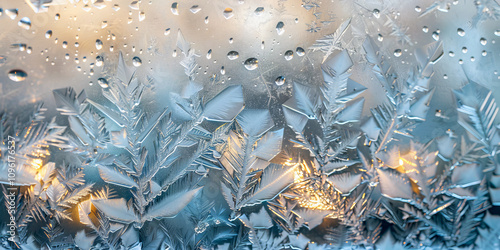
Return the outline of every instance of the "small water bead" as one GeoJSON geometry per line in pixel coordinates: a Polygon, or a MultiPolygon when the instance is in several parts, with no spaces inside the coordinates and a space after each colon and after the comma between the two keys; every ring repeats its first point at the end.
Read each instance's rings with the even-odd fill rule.
{"type": "Polygon", "coordinates": [[[285,59],[288,61],[292,60],[293,58],[293,51],[291,50],[287,50],[284,55],[285,59]]]}
{"type": "Polygon", "coordinates": [[[457,30],[457,34],[462,37],[465,36],[465,32],[462,28],[458,28],[457,30]]]}
{"type": "Polygon", "coordinates": [[[276,30],[278,35],[282,35],[285,31],[284,26],[284,24],[281,20],[276,26],[276,30]]]}
{"type": "Polygon", "coordinates": [[[139,20],[140,22],[144,20],[145,20],[146,16],[145,17],[145,12],[140,12],[139,15],[139,20]]]}
{"type": "Polygon", "coordinates": [[[480,41],[481,45],[485,46],[487,43],[487,39],[485,38],[481,38],[480,41]]]}
{"type": "Polygon", "coordinates": [[[439,39],[439,33],[437,32],[433,32],[432,37],[434,40],[438,41],[439,39]]]}
{"type": "Polygon", "coordinates": [[[402,53],[401,49],[396,49],[394,52],[394,56],[396,57],[400,57],[402,54],[402,53]]]}
{"type": "Polygon", "coordinates": [[[6,15],[13,20],[18,16],[18,9],[6,9],[5,12],[6,15]]]}
{"type": "Polygon", "coordinates": [[[421,12],[421,10],[422,10],[420,6],[416,6],[415,9],[416,12],[421,12]]]}
{"type": "Polygon", "coordinates": [[[445,73],[443,76],[443,79],[448,79],[448,77],[445,73]]]}
{"type": "Polygon", "coordinates": [[[109,85],[106,79],[104,78],[99,78],[97,81],[99,85],[103,88],[108,88],[109,86],[109,85]]]}
{"type": "Polygon", "coordinates": [[[209,18],[210,17],[206,16],[204,21],[206,25],[207,24],[209,23],[209,18]]]}
{"type": "Polygon", "coordinates": [[[481,54],[483,55],[481,56],[486,56],[487,55],[487,51],[483,50],[481,54]]]}
{"type": "Polygon", "coordinates": [[[470,59],[472,63],[473,62],[475,61],[475,57],[472,56],[470,59]]]}
{"type": "Polygon", "coordinates": [[[452,51],[449,51],[449,55],[450,57],[454,57],[455,55],[456,54],[452,51]]]}
{"type": "Polygon", "coordinates": [[[423,26],[422,30],[424,33],[428,33],[429,30],[427,26],[423,26]]]}
{"type": "Polygon", "coordinates": [[[299,21],[299,19],[297,18],[295,18],[295,23],[298,23],[299,21]]]}
{"type": "Polygon", "coordinates": [[[296,50],[296,54],[301,57],[305,55],[305,50],[301,47],[297,47],[296,50]]]}
{"type": "Polygon", "coordinates": [[[103,42],[99,39],[97,39],[95,43],[96,48],[97,50],[101,50],[103,47],[103,42]]]}
{"type": "Polygon", "coordinates": [[[227,19],[229,19],[234,16],[233,11],[231,8],[226,8],[223,12],[223,16],[227,19]]]}
{"type": "Polygon", "coordinates": [[[201,12],[201,8],[197,5],[193,5],[190,9],[191,13],[195,14],[199,12],[200,10],[201,12]]]}
{"type": "Polygon", "coordinates": [[[211,59],[212,55],[212,49],[208,49],[210,50],[208,51],[206,57],[207,59],[211,59]]]}
{"type": "Polygon", "coordinates": [[[48,39],[52,37],[53,32],[50,30],[49,30],[45,33],[45,37],[48,39]]]}
{"type": "Polygon", "coordinates": [[[264,50],[265,48],[265,43],[263,40],[261,43],[261,49],[264,50]]]}
{"type": "Polygon", "coordinates": [[[254,13],[258,16],[260,16],[264,11],[264,7],[259,7],[255,9],[254,13]]]}
{"type": "Polygon", "coordinates": [[[114,4],[112,8],[114,11],[118,11],[120,8],[121,7],[117,4],[114,4]]]}
{"type": "Polygon", "coordinates": [[[20,26],[20,27],[25,29],[28,30],[31,28],[31,22],[29,18],[28,17],[24,17],[18,22],[18,26],[20,26]]]}
{"type": "Polygon", "coordinates": [[[224,66],[222,66],[220,72],[222,75],[225,75],[226,72],[224,66]]]}
{"type": "Polygon", "coordinates": [[[469,50],[465,47],[462,48],[462,53],[467,53],[468,51],[469,50]]]}
{"type": "Polygon", "coordinates": [[[133,57],[132,63],[133,61],[133,66],[138,67],[142,65],[142,61],[139,57],[135,56],[137,57],[133,57]]]}
{"type": "Polygon", "coordinates": [[[171,28],[167,28],[164,32],[165,37],[166,36],[169,35],[171,30],[169,29],[171,28]]]}
{"type": "Polygon", "coordinates": [[[258,67],[258,59],[254,58],[251,58],[247,59],[244,63],[245,68],[250,71],[253,70],[257,69],[258,67]]]}
{"type": "Polygon", "coordinates": [[[229,42],[231,45],[234,41],[234,39],[232,38],[231,39],[230,37],[229,42]]]}
{"type": "MultiPolygon", "coordinates": [[[[65,59],[68,60],[70,59],[70,57],[69,53],[66,53],[65,55],[65,59]]],[[[98,64],[98,66],[99,66],[99,65],[98,64]]]]}
{"type": "Polygon", "coordinates": [[[375,8],[372,12],[373,16],[378,19],[379,17],[380,19],[380,10],[376,9],[375,8]]]}
{"type": "Polygon", "coordinates": [[[459,64],[463,64],[464,63],[462,59],[459,59],[459,64]]]}
{"type": "Polygon", "coordinates": [[[62,46],[65,50],[66,49],[68,45],[67,41],[63,41],[62,46]]]}
{"type": "Polygon", "coordinates": [[[377,39],[378,41],[382,42],[383,40],[383,35],[382,34],[378,34],[377,39]]]}
{"type": "Polygon", "coordinates": [[[28,46],[26,50],[27,54],[31,54],[32,52],[32,47],[28,46]]]}
{"type": "Polygon", "coordinates": [[[58,13],[54,15],[56,16],[55,17],[54,16],[55,20],[60,20],[60,14],[58,13]]]}
{"type": "Polygon", "coordinates": [[[229,52],[228,52],[227,56],[229,60],[234,60],[238,58],[239,58],[239,53],[236,51],[231,51],[229,52]]]}
{"type": "Polygon", "coordinates": [[[100,67],[104,65],[103,64],[104,60],[102,56],[97,56],[96,59],[96,66],[100,67]]]}
{"type": "Polygon", "coordinates": [[[18,69],[14,69],[14,70],[9,71],[8,75],[9,79],[15,82],[19,82],[24,81],[27,77],[27,73],[22,70],[18,69]]]}
{"type": "Polygon", "coordinates": [[[277,86],[281,86],[285,83],[286,79],[285,77],[281,76],[280,76],[276,78],[275,83],[277,86]]]}
{"type": "Polygon", "coordinates": [[[175,3],[172,3],[171,8],[171,12],[175,15],[179,15],[178,7],[178,3],[177,2],[173,2],[175,3]]]}
{"type": "Polygon", "coordinates": [[[500,36],[500,29],[496,30],[495,29],[494,35],[496,36],[500,36]]]}
{"type": "Polygon", "coordinates": [[[79,47],[79,43],[77,42],[75,42],[74,46],[78,48],[79,47]]]}
{"type": "Polygon", "coordinates": [[[177,56],[177,50],[173,50],[172,56],[175,57],[177,56]]]}

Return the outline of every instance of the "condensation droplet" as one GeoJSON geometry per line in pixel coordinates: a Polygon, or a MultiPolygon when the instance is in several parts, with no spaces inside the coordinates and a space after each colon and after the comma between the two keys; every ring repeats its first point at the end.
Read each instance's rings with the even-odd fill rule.
{"type": "Polygon", "coordinates": [[[16,69],[15,70],[11,70],[8,74],[9,79],[10,79],[15,82],[19,82],[24,81],[27,77],[27,73],[22,70],[16,69]]]}
{"type": "Polygon", "coordinates": [[[97,39],[95,43],[96,49],[99,50],[103,48],[103,42],[99,39],[97,39]]]}
{"type": "Polygon", "coordinates": [[[297,47],[296,50],[296,54],[301,57],[305,55],[305,50],[301,47],[297,47]]]}
{"type": "Polygon", "coordinates": [[[254,13],[259,16],[260,15],[264,12],[264,7],[259,7],[255,9],[254,13]]]}
{"type": "Polygon", "coordinates": [[[462,53],[467,53],[468,51],[469,50],[465,47],[462,48],[462,53]]]}
{"type": "Polygon", "coordinates": [[[450,57],[454,57],[455,55],[456,54],[452,51],[449,51],[449,55],[450,57]]]}
{"type": "Polygon", "coordinates": [[[261,43],[261,49],[264,50],[265,48],[265,43],[263,40],[261,43]]]}
{"type": "Polygon", "coordinates": [[[382,34],[378,34],[378,38],[377,36],[378,41],[382,42],[383,40],[383,35],[382,34]]]}
{"type": "Polygon", "coordinates": [[[252,71],[250,70],[254,70],[258,68],[258,59],[254,58],[251,58],[247,59],[244,63],[244,65],[246,69],[252,71]]]}
{"type": "Polygon", "coordinates": [[[197,5],[193,5],[190,9],[191,13],[195,14],[199,12],[200,10],[201,12],[201,8],[197,5]]]}
{"type": "Polygon", "coordinates": [[[463,37],[464,35],[465,37],[465,32],[462,28],[458,28],[457,31],[457,33],[458,35],[463,37]]]}
{"type": "Polygon", "coordinates": [[[164,32],[165,37],[166,36],[169,35],[171,30],[169,29],[171,28],[167,28],[164,32]]]}
{"type": "Polygon", "coordinates": [[[98,78],[97,82],[98,82],[99,85],[103,88],[108,88],[109,86],[107,80],[104,78],[98,78]]]}
{"type": "Polygon", "coordinates": [[[483,50],[481,54],[483,55],[481,56],[486,56],[487,55],[487,51],[483,50]]]}
{"type": "Polygon", "coordinates": [[[145,12],[140,12],[139,15],[139,20],[140,22],[144,20],[145,20],[146,16],[145,17],[145,12]]]}
{"type": "Polygon", "coordinates": [[[225,71],[226,73],[224,66],[222,66],[220,72],[222,75],[225,75],[225,71]]]}
{"type": "Polygon", "coordinates": [[[139,57],[135,56],[137,57],[133,57],[132,63],[133,61],[133,66],[138,67],[142,65],[142,61],[139,57]]]}
{"type": "Polygon", "coordinates": [[[227,19],[231,19],[229,18],[233,17],[234,13],[233,15],[233,10],[231,8],[226,8],[223,12],[223,16],[227,19]]]}
{"type": "Polygon", "coordinates": [[[275,83],[277,86],[281,86],[285,83],[286,79],[285,77],[281,76],[280,76],[276,78],[275,83]]]}
{"type": "Polygon", "coordinates": [[[422,10],[420,6],[416,6],[415,9],[416,12],[421,12],[421,10],[422,10]]]}
{"type": "Polygon", "coordinates": [[[278,23],[276,27],[277,33],[278,35],[282,35],[285,31],[284,27],[284,23],[281,21],[279,22],[278,23]]]}
{"type": "Polygon", "coordinates": [[[288,61],[292,60],[293,58],[293,51],[291,50],[287,50],[284,55],[285,59],[288,61]]]}
{"type": "Polygon", "coordinates": [[[234,39],[232,38],[231,39],[230,37],[229,42],[231,45],[234,41],[234,39]]]}
{"type": "Polygon", "coordinates": [[[18,26],[20,26],[20,27],[25,29],[28,30],[31,28],[31,21],[28,17],[24,17],[18,22],[18,26]]]}
{"type": "Polygon", "coordinates": [[[239,53],[236,51],[231,51],[229,52],[228,52],[227,56],[229,60],[234,60],[238,58],[239,58],[239,53]]]}
{"type": "Polygon", "coordinates": [[[481,38],[480,41],[481,45],[485,46],[487,43],[487,39],[485,38],[481,38]]]}
{"type": "Polygon", "coordinates": [[[179,3],[175,2],[173,4],[172,2],[171,9],[172,13],[175,15],[179,15],[178,8],[178,4],[179,3]]]}
{"type": "Polygon", "coordinates": [[[45,34],[45,36],[47,39],[51,38],[53,33],[52,30],[48,30],[45,34]]]}
{"type": "Polygon", "coordinates": [[[429,30],[427,26],[423,26],[422,30],[424,33],[428,33],[429,30]]]}
{"type": "Polygon", "coordinates": [[[211,59],[212,55],[212,49],[208,49],[210,50],[208,51],[206,57],[207,59],[211,59]]]}
{"type": "Polygon", "coordinates": [[[18,9],[6,9],[5,12],[6,15],[13,20],[17,17],[18,13],[18,9]]]}
{"type": "Polygon", "coordinates": [[[437,32],[433,32],[432,37],[434,40],[438,41],[439,39],[439,33],[437,32]]]}
{"type": "Polygon", "coordinates": [[[499,36],[500,36],[500,29],[496,30],[495,29],[494,35],[499,36]]]}
{"type": "Polygon", "coordinates": [[[210,17],[206,16],[204,21],[206,25],[207,24],[209,23],[209,18],[210,17]]]}
{"type": "Polygon", "coordinates": [[[103,64],[104,60],[102,56],[97,56],[96,59],[96,66],[100,67],[104,65],[103,64]]]}
{"type": "Polygon", "coordinates": [[[401,49],[396,49],[394,52],[394,56],[396,57],[400,57],[402,54],[402,53],[401,49]]]}
{"type": "Polygon", "coordinates": [[[372,13],[374,16],[374,17],[378,19],[379,17],[380,19],[380,11],[378,9],[374,9],[372,12],[372,13]]]}

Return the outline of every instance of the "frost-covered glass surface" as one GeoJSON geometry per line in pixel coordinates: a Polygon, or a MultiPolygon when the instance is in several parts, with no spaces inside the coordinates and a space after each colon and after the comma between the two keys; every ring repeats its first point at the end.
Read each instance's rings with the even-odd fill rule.
{"type": "Polygon", "coordinates": [[[0,137],[0,181],[2,188],[0,219],[1,249],[384,249],[447,249],[459,247],[481,249],[500,249],[500,160],[498,156],[500,141],[498,114],[500,53],[500,4],[495,0],[468,1],[338,0],[329,1],[289,0],[264,1],[236,0],[174,1],[153,0],[1,0],[0,5],[0,137]]]}

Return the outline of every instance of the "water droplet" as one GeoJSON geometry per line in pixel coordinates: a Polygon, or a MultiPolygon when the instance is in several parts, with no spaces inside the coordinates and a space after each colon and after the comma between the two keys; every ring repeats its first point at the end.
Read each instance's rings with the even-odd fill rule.
{"type": "Polygon", "coordinates": [[[400,57],[402,54],[402,53],[401,49],[396,49],[394,52],[394,56],[396,57],[400,57]]]}
{"type": "Polygon", "coordinates": [[[459,64],[463,64],[464,63],[462,59],[459,59],[459,64]]]}
{"type": "Polygon", "coordinates": [[[286,78],[282,76],[280,76],[276,78],[275,83],[277,86],[282,86],[285,82],[286,78]]]}
{"type": "Polygon", "coordinates": [[[137,57],[133,57],[132,63],[133,61],[133,66],[138,67],[142,65],[142,61],[139,57],[135,56],[137,57]]]}
{"type": "Polygon", "coordinates": [[[250,70],[254,70],[258,68],[258,59],[254,58],[251,58],[247,59],[244,63],[244,65],[246,69],[252,71],[250,70]]]}
{"type": "Polygon", "coordinates": [[[239,53],[236,51],[231,51],[229,52],[228,52],[227,56],[229,60],[234,60],[238,58],[239,58],[239,53]]]}
{"type": "Polygon", "coordinates": [[[475,57],[471,57],[470,59],[472,63],[473,62],[475,61],[475,57]]]}
{"type": "Polygon", "coordinates": [[[120,8],[118,4],[114,4],[112,8],[114,11],[118,11],[120,8]]]}
{"type": "Polygon", "coordinates": [[[296,54],[301,57],[305,55],[305,50],[301,47],[297,47],[296,50],[296,54]]]}
{"type": "Polygon", "coordinates": [[[62,46],[64,49],[67,48],[68,44],[67,41],[63,41],[62,46]]]}
{"type": "MultiPolygon", "coordinates": [[[[102,56],[97,56],[96,59],[96,66],[100,67],[104,65],[103,64],[104,60],[102,56]]],[[[68,55],[69,57],[69,54],[68,55]]]]}
{"type": "Polygon", "coordinates": [[[18,13],[18,9],[6,9],[5,12],[6,15],[13,20],[17,17],[18,13]]]}
{"type": "Polygon", "coordinates": [[[487,39],[485,38],[481,38],[480,41],[481,45],[485,46],[487,43],[487,39]]]}
{"type": "Polygon", "coordinates": [[[179,3],[175,2],[173,4],[172,2],[171,9],[172,13],[175,15],[179,15],[178,8],[178,4],[179,3]]]}
{"type": "Polygon", "coordinates": [[[487,55],[487,51],[483,50],[481,54],[483,55],[481,56],[486,56],[487,55]]]}
{"type": "Polygon", "coordinates": [[[230,37],[229,42],[231,45],[234,41],[234,39],[232,38],[231,39],[230,37]]]}
{"type": "Polygon", "coordinates": [[[465,47],[462,48],[462,53],[467,53],[468,51],[469,50],[465,47]]]}
{"type": "Polygon", "coordinates": [[[458,35],[463,37],[464,35],[465,37],[465,32],[462,28],[458,28],[457,31],[457,33],[458,35]]]}
{"type": "Polygon", "coordinates": [[[416,12],[421,12],[421,10],[422,10],[420,6],[416,6],[415,9],[416,12]]]}
{"type": "Polygon", "coordinates": [[[199,13],[197,12],[201,11],[201,8],[197,5],[193,5],[190,9],[190,11],[194,14],[199,13]]]}
{"type": "Polygon", "coordinates": [[[61,14],[57,13],[54,18],[56,19],[54,20],[60,20],[60,15],[61,14]]]}
{"type": "Polygon", "coordinates": [[[443,79],[448,79],[448,77],[445,73],[443,76],[443,79]]]}
{"type": "Polygon", "coordinates": [[[233,10],[231,8],[226,8],[223,12],[223,16],[227,19],[231,19],[229,18],[233,17],[234,13],[233,15],[233,10]]]}
{"type": "Polygon", "coordinates": [[[264,50],[265,48],[265,43],[263,40],[261,43],[261,49],[264,50]]]}
{"type": "Polygon", "coordinates": [[[429,30],[427,26],[423,26],[422,31],[425,33],[427,33],[429,30]]]}
{"type": "Polygon", "coordinates": [[[50,30],[49,30],[45,33],[45,37],[48,39],[52,37],[53,32],[50,30]]]}
{"type": "Polygon", "coordinates": [[[212,49],[208,49],[210,50],[208,51],[206,57],[207,59],[211,59],[212,53],[212,49]]]}
{"type": "Polygon", "coordinates": [[[174,50],[172,54],[173,57],[176,57],[177,55],[177,50],[174,50]]]}
{"type": "Polygon", "coordinates": [[[292,60],[293,58],[293,51],[291,50],[287,50],[284,55],[285,59],[288,61],[292,60]]]}
{"type": "Polygon", "coordinates": [[[224,66],[222,66],[220,71],[222,75],[225,75],[225,71],[226,73],[224,66]]]}
{"type": "Polygon", "coordinates": [[[20,82],[25,80],[27,76],[27,72],[26,74],[23,70],[15,69],[16,70],[11,70],[8,74],[9,79],[10,79],[15,82],[20,82]]]}
{"type": "Polygon", "coordinates": [[[18,43],[20,44],[12,44],[11,47],[12,50],[25,51],[26,51],[27,45],[23,43],[18,43]]]}
{"type": "Polygon", "coordinates": [[[28,17],[24,17],[18,22],[18,26],[19,26],[27,30],[29,30],[31,27],[31,22],[29,18],[28,17]]]}
{"type": "Polygon", "coordinates": [[[139,15],[139,20],[140,22],[146,19],[144,18],[146,17],[145,14],[145,12],[140,12],[139,15]]]}
{"type": "Polygon", "coordinates": [[[99,39],[97,39],[95,43],[96,49],[99,50],[103,48],[103,42],[99,39]]]}
{"type": "Polygon", "coordinates": [[[166,36],[170,34],[170,28],[167,28],[164,32],[165,37],[166,36]]]}
{"type": "Polygon", "coordinates": [[[383,40],[383,35],[382,34],[378,34],[378,39],[377,37],[378,41],[382,42],[383,40]]]}
{"type": "Polygon", "coordinates": [[[261,15],[264,11],[264,7],[258,7],[254,12],[257,16],[261,15]]]}
{"type": "Polygon", "coordinates": [[[107,21],[102,21],[101,25],[101,29],[103,29],[107,27],[108,25],[107,21]]]}
{"type": "Polygon", "coordinates": [[[109,86],[107,80],[104,78],[99,78],[97,81],[99,85],[103,88],[108,88],[109,86]]]}
{"type": "Polygon", "coordinates": [[[284,27],[284,23],[281,21],[279,22],[278,23],[276,27],[277,33],[278,35],[282,35],[285,31],[284,27]]]}
{"type": "Polygon", "coordinates": [[[372,13],[374,16],[374,17],[378,19],[379,17],[380,19],[380,11],[378,9],[374,9],[372,12],[372,13]]]}
{"type": "Polygon", "coordinates": [[[452,51],[449,51],[449,55],[450,57],[454,57],[455,55],[456,54],[452,51]]]}
{"type": "Polygon", "coordinates": [[[434,40],[438,41],[439,39],[439,33],[435,32],[433,32],[432,37],[434,40]]]}
{"type": "Polygon", "coordinates": [[[209,23],[209,18],[210,17],[206,16],[204,21],[206,25],[207,24],[209,23]]]}
{"type": "Polygon", "coordinates": [[[495,30],[494,35],[496,36],[500,36],[500,28],[499,30],[495,30]]]}
{"type": "Polygon", "coordinates": [[[139,10],[139,1],[134,1],[128,6],[133,10],[139,10]]]}

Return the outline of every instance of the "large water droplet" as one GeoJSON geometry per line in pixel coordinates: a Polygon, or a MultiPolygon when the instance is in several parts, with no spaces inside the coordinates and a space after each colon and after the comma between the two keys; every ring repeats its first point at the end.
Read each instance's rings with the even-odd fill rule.
{"type": "Polygon", "coordinates": [[[229,51],[227,55],[228,59],[233,60],[237,59],[238,57],[239,59],[239,53],[236,51],[229,51]]]}
{"type": "Polygon", "coordinates": [[[103,42],[99,39],[97,39],[95,43],[96,49],[99,50],[103,48],[103,42]]]}
{"type": "Polygon", "coordinates": [[[174,15],[179,15],[178,8],[178,4],[179,3],[175,2],[171,5],[171,10],[174,15]]]}
{"type": "Polygon", "coordinates": [[[281,21],[279,22],[278,23],[276,27],[277,33],[278,35],[282,35],[285,31],[284,27],[284,23],[281,21]]]}
{"type": "Polygon", "coordinates": [[[468,51],[469,50],[465,47],[462,48],[462,53],[467,53],[468,51]]]}
{"type": "Polygon", "coordinates": [[[296,50],[296,54],[301,57],[305,55],[305,50],[301,47],[297,47],[296,50]]]}
{"type": "Polygon", "coordinates": [[[223,13],[223,16],[227,19],[231,19],[229,18],[233,17],[234,13],[233,15],[233,10],[230,8],[226,8],[223,13]]]}
{"type": "Polygon", "coordinates": [[[6,9],[5,12],[6,15],[13,20],[17,17],[18,13],[18,9],[6,9]]]}
{"type": "Polygon", "coordinates": [[[284,55],[285,59],[288,61],[293,59],[293,51],[291,50],[287,50],[284,55]]]}
{"type": "Polygon", "coordinates": [[[201,8],[197,5],[193,5],[190,9],[190,11],[194,14],[199,13],[197,12],[201,11],[201,8]]]}
{"type": "Polygon", "coordinates": [[[285,82],[286,78],[282,76],[280,76],[276,78],[275,83],[277,86],[282,86],[285,82]]]}
{"type": "Polygon", "coordinates": [[[259,16],[260,15],[264,12],[264,7],[259,7],[254,11],[255,13],[255,14],[259,16]]]}
{"type": "Polygon", "coordinates": [[[394,56],[396,57],[400,57],[402,54],[402,53],[401,49],[396,49],[394,52],[394,56]]]}
{"type": "Polygon", "coordinates": [[[12,70],[8,73],[8,77],[13,81],[18,82],[24,81],[26,79],[27,75],[23,70],[15,69],[16,70],[12,70]]]}
{"type": "Polygon", "coordinates": [[[137,56],[133,58],[132,63],[133,61],[133,66],[138,67],[142,65],[142,60],[138,57],[137,56]]]}
{"type": "Polygon", "coordinates": [[[483,46],[487,44],[487,39],[485,38],[481,38],[480,41],[481,45],[483,45],[483,46]]]}
{"type": "Polygon", "coordinates": [[[464,35],[465,37],[465,32],[462,28],[458,28],[457,31],[457,33],[458,35],[463,37],[464,35]]]}
{"type": "Polygon", "coordinates": [[[18,22],[18,26],[19,26],[27,30],[29,30],[31,27],[31,22],[29,18],[28,17],[24,17],[18,22]]]}
{"type": "Polygon", "coordinates": [[[247,59],[244,63],[244,65],[246,69],[252,71],[250,70],[254,70],[258,68],[258,59],[254,58],[251,58],[247,59]]]}

